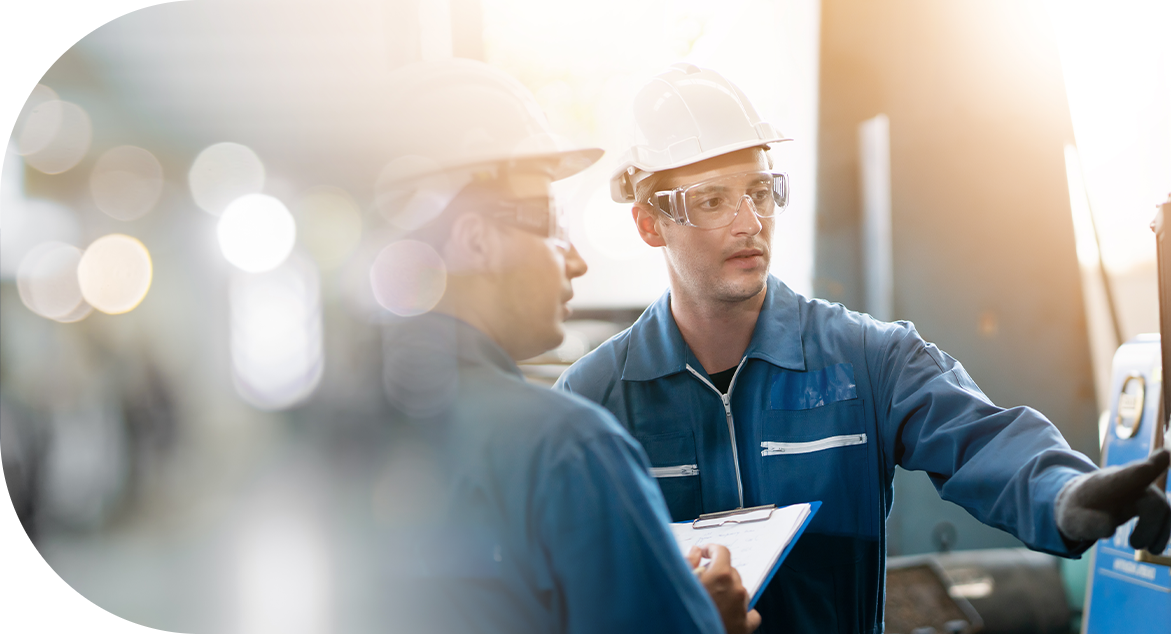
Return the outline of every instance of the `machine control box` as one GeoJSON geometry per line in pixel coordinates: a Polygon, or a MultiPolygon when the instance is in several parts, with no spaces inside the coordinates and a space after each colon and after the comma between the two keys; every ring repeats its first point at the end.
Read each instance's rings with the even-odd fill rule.
{"type": "MultiPolygon", "coordinates": [[[[1091,549],[1091,567],[1083,629],[1084,634],[1137,634],[1141,632],[1171,632],[1171,567],[1163,563],[1171,559],[1150,557],[1148,553],[1137,553],[1128,544],[1135,519],[1118,528],[1113,537],[1101,540],[1091,549]]],[[[1109,416],[1102,455],[1102,467],[1121,465],[1147,459],[1153,445],[1171,446],[1171,439],[1160,419],[1163,383],[1160,335],[1140,335],[1120,347],[1114,356],[1109,416]],[[1164,434],[1164,439],[1155,439],[1156,434],[1164,434]]]]}

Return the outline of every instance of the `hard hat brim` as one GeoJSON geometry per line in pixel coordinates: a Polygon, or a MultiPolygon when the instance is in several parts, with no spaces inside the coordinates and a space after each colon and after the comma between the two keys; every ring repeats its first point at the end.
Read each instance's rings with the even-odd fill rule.
{"type": "Polygon", "coordinates": [[[580,173],[594,164],[603,156],[604,150],[600,148],[585,148],[566,151],[532,158],[540,160],[545,159],[554,160],[558,163],[553,172],[553,180],[559,180],[580,173]]]}
{"type": "Polygon", "coordinates": [[[611,175],[611,197],[613,201],[621,203],[635,202],[634,183],[629,180],[629,170],[633,168],[641,172],[653,173],[679,168],[740,150],[756,147],[764,147],[768,149],[772,144],[794,140],[783,136],[761,139],[748,139],[740,143],[721,146],[715,149],[689,156],[681,160],[660,165],[649,165],[633,159],[633,153],[628,151],[627,155],[611,175]]]}

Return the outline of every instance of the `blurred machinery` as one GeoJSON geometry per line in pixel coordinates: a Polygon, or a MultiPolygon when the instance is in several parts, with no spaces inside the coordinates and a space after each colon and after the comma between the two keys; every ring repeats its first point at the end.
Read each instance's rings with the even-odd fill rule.
{"type": "Polygon", "coordinates": [[[33,538],[33,518],[36,507],[36,497],[44,444],[32,415],[26,410],[0,396],[0,436],[4,442],[4,448],[2,466],[5,480],[17,517],[28,534],[33,538]]]}
{"type": "Polygon", "coordinates": [[[981,618],[964,598],[952,592],[951,584],[941,566],[934,558],[927,556],[897,558],[888,562],[886,592],[885,627],[888,632],[909,632],[913,634],[945,633],[950,634],[970,634],[983,631],[981,618]]]}
{"type": "MultiPolygon", "coordinates": [[[[1119,528],[1113,537],[1101,540],[1092,550],[1092,561],[1083,627],[1083,634],[1100,634],[1167,631],[1171,626],[1171,557],[1166,552],[1160,556],[1132,549],[1128,543],[1133,521],[1119,528]]],[[[1163,339],[1156,335],[1140,335],[1120,347],[1114,357],[1109,415],[1101,459],[1102,467],[1121,465],[1143,459],[1168,443],[1168,378],[1163,371],[1171,354],[1171,337],[1163,339]]],[[[1170,198],[1160,208],[1152,225],[1156,235],[1159,277],[1159,297],[1161,332],[1171,333],[1171,248],[1167,233],[1171,204],[1170,198]]],[[[1165,473],[1156,484],[1165,489],[1167,482],[1165,473]]]]}
{"type": "Polygon", "coordinates": [[[917,628],[932,627],[941,634],[952,631],[988,634],[1064,634],[1070,631],[1071,608],[1065,594],[1058,557],[1022,548],[1004,548],[889,558],[886,627],[891,632],[915,632],[917,628]],[[943,588],[929,592],[923,588],[932,585],[925,572],[935,570],[943,588]],[[966,622],[961,629],[960,619],[966,622]]]}

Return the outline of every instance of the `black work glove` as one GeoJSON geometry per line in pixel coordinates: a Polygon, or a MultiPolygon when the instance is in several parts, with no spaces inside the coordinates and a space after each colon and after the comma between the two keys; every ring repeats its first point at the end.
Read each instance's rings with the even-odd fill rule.
{"type": "Polygon", "coordinates": [[[1151,484],[1161,473],[1167,470],[1171,455],[1166,448],[1143,461],[1119,467],[1109,467],[1074,478],[1059,492],[1055,505],[1056,523],[1061,534],[1069,541],[1088,541],[1101,539],[1114,534],[1118,526],[1137,515],[1138,521],[1130,537],[1131,548],[1146,549],[1153,553],[1161,553],[1167,545],[1171,531],[1171,507],[1164,492],[1151,484]]]}

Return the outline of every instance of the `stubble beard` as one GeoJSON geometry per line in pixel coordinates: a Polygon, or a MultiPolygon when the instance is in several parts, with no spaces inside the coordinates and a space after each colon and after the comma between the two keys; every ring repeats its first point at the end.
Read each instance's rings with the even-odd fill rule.
{"type": "Polygon", "coordinates": [[[729,304],[735,304],[747,301],[757,296],[766,287],[767,267],[765,267],[765,271],[751,279],[732,280],[722,279],[717,283],[711,296],[713,301],[729,304]]]}
{"type": "Polygon", "coordinates": [[[705,303],[716,304],[736,304],[750,300],[766,289],[769,264],[771,259],[766,249],[762,269],[750,275],[738,275],[734,280],[722,274],[723,260],[713,274],[705,274],[697,270],[699,262],[671,263],[671,268],[675,270],[675,278],[686,287],[687,293],[705,303]]]}

